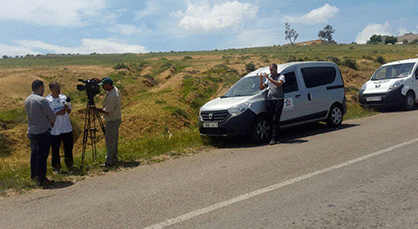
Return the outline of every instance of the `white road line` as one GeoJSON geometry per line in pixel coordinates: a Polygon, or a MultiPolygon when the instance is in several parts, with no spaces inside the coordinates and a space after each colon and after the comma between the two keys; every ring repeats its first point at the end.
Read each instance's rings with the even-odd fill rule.
{"type": "Polygon", "coordinates": [[[144,229],[153,229],[166,227],[172,225],[191,219],[200,215],[206,214],[216,210],[248,199],[292,184],[311,178],[318,175],[338,169],[374,157],[417,142],[418,142],[418,138],[384,149],[361,157],[339,164],[333,166],[325,169],[320,170],[280,183],[269,186],[265,188],[250,192],[228,200],[221,202],[215,204],[195,211],[190,212],[175,218],[170,219],[164,222],[152,225],[144,229]]]}

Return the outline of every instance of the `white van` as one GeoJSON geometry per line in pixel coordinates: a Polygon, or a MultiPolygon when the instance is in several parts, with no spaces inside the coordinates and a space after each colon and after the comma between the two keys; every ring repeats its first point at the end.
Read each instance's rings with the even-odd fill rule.
{"type": "Polygon", "coordinates": [[[359,101],[362,106],[379,107],[396,107],[400,106],[406,110],[410,110],[414,108],[417,100],[418,90],[418,69],[417,67],[418,59],[409,59],[405,60],[397,61],[382,65],[362,87],[359,92],[359,101]]]}
{"type": "MultiPolygon", "coordinates": [[[[278,73],[284,75],[286,81],[283,85],[284,95],[284,103],[283,110],[280,121],[282,127],[287,127],[311,122],[326,121],[328,125],[335,127],[340,125],[346,112],[346,103],[344,83],[340,71],[335,63],[331,62],[294,62],[278,65],[278,73]]],[[[250,135],[255,142],[265,142],[271,139],[271,131],[272,125],[271,116],[268,112],[266,105],[266,96],[268,88],[260,91],[259,88],[260,79],[258,75],[263,72],[270,73],[268,66],[250,73],[243,77],[228,90],[225,95],[210,101],[201,107],[198,120],[199,124],[199,130],[201,135],[223,137],[242,135],[250,135]]]]}

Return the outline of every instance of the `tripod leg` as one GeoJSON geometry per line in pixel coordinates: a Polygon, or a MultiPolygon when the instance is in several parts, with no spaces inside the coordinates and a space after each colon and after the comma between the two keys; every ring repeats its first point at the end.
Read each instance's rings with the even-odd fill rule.
{"type": "Polygon", "coordinates": [[[84,166],[85,153],[88,139],[88,134],[90,126],[90,109],[88,105],[86,108],[84,124],[83,141],[83,146],[81,162],[81,168],[85,167],[84,166]]]}

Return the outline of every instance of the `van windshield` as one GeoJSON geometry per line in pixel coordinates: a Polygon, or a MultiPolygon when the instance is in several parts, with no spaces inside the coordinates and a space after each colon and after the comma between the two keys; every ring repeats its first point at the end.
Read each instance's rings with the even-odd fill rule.
{"type": "Polygon", "coordinates": [[[372,80],[382,80],[386,79],[403,78],[408,76],[411,72],[415,64],[416,63],[406,63],[404,64],[390,65],[381,67],[375,72],[371,79],[372,80]]]}
{"type": "Polygon", "coordinates": [[[246,77],[242,78],[231,87],[222,98],[229,97],[246,96],[250,96],[260,92],[259,88],[260,80],[259,76],[249,76],[251,77],[246,77]]]}

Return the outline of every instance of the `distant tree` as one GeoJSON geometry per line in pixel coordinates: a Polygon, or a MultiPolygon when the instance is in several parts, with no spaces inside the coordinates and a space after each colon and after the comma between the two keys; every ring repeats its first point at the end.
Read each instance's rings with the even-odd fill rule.
{"type": "Polygon", "coordinates": [[[369,41],[367,41],[367,44],[378,44],[382,42],[382,38],[381,35],[377,35],[375,33],[372,37],[371,36],[369,41]]]}
{"type": "Polygon", "coordinates": [[[9,57],[7,55],[3,55],[2,57],[3,59],[7,59],[9,57]]]}
{"type": "Polygon", "coordinates": [[[285,30],[285,39],[288,40],[289,40],[289,42],[293,45],[299,34],[293,29],[291,28],[289,23],[286,22],[285,25],[286,29],[285,30]]]}
{"type": "Polygon", "coordinates": [[[387,37],[385,40],[385,44],[391,43],[392,44],[398,43],[396,42],[398,41],[397,38],[394,36],[389,36],[391,37],[387,37]]]}
{"type": "Polygon", "coordinates": [[[321,38],[328,40],[330,42],[334,41],[333,40],[332,35],[335,31],[331,25],[326,25],[322,31],[321,29],[318,33],[318,37],[321,38]]]}

